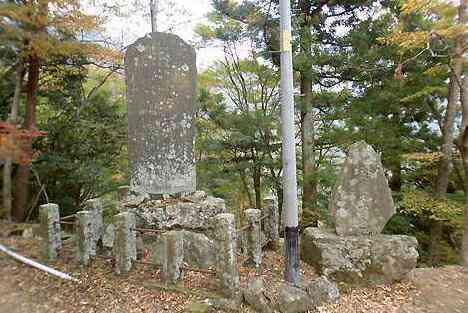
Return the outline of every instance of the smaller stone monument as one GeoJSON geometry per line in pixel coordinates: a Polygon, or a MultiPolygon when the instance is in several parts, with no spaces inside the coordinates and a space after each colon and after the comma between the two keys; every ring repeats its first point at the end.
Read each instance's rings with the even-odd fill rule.
{"type": "Polygon", "coordinates": [[[320,228],[306,228],[303,234],[301,245],[301,256],[303,260],[315,266],[320,273],[337,281],[342,281],[353,284],[372,284],[387,283],[403,279],[410,271],[416,267],[418,256],[416,238],[408,236],[400,236],[382,235],[381,231],[395,212],[390,190],[379,155],[366,142],[358,142],[350,147],[349,153],[342,170],[337,180],[330,204],[330,210],[335,226],[335,230],[328,230],[320,228]]]}

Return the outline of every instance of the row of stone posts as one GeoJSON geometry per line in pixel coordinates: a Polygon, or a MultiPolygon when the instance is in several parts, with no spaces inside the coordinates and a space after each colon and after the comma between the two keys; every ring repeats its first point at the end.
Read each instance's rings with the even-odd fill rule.
{"type": "MultiPolygon", "coordinates": [[[[224,213],[215,216],[214,245],[214,252],[216,256],[216,273],[220,290],[228,297],[234,297],[239,289],[239,276],[237,264],[237,239],[239,235],[236,229],[235,218],[233,214],[224,213]]],[[[278,208],[275,198],[266,198],[263,210],[251,209],[245,211],[246,220],[247,224],[245,228],[247,261],[246,265],[260,269],[262,258],[262,247],[267,244],[274,247],[278,246],[278,208]]],[[[92,258],[96,257],[98,248],[104,232],[103,215],[103,207],[99,198],[86,203],[87,210],[78,212],[75,219],[75,226],[77,234],[77,248],[76,255],[78,263],[83,266],[87,266],[92,258]]],[[[136,216],[128,211],[114,216],[115,236],[113,247],[113,255],[115,259],[115,269],[118,274],[128,273],[137,259],[136,242],[136,216]]],[[[162,234],[163,246],[162,278],[168,282],[175,283],[183,278],[184,272],[184,242],[183,233],[179,231],[170,231],[162,234]]],[[[55,260],[61,247],[59,207],[55,204],[40,205],[40,219],[46,257],[50,260],[55,260]]]]}

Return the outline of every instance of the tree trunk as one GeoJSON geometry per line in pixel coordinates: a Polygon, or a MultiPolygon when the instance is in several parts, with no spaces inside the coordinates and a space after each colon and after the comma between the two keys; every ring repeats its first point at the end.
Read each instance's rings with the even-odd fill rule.
{"type": "MultiPolygon", "coordinates": [[[[28,79],[26,89],[26,116],[24,126],[25,129],[30,131],[35,129],[36,125],[36,116],[37,94],[39,78],[40,62],[38,56],[33,53],[29,58],[28,79]]],[[[27,215],[27,208],[29,192],[30,165],[20,165],[15,178],[15,192],[13,213],[13,217],[16,222],[24,222],[27,215]]],[[[29,139],[25,148],[27,153],[31,156],[32,150],[32,140],[29,139]]]]}
{"type": "Polygon", "coordinates": [[[315,172],[316,168],[315,161],[314,138],[315,132],[313,115],[310,111],[312,86],[312,82],[308,78],[303,78],[301,81],[301,94],[303,94],[304,104],[302,116],[302,156],[303,178],[303,200],[302,207],[304,212],[308,209],[313,209],[317,186],[315,176],[315,172]]]}
{"type": "MultiPolygon", "coordinates": [[[[317,183],[315,177],[316,166],[315,161],[315,144],[314,140],[315,132],[315,128],[313,116],[311,111],[312,107],[312,85],[313,81],[310,77],[310,71],[313,69],[309,66],[305,66],[299,70],[301,77],[301,94],[303,100],[301,104],[301,114],[302,158],[303,180],[302,211],[304,212],[308,209],[313,209],[316,193],[317,183]]],[[[311,50],[312,39],[311,30],[311,2],[307,1],[300,1],[299,5],[303,19],[300,31],[300,46],[301,54],[304,54],[308,59],[312,59],[311,50]]]]}
{"type": "Polygon", "coordinates": [[[249,207],[251,207],[253,206],[253,202],[252,198],[247,181],[246,175],[244,170],[240,170],[239,173],[244,191],[247,196],[248,201],[249,203],[249,207]]]}
{"type": "Polygon", "coordinates": [[[159,0],[150,0],[150,15],[151,21],[152,33],[157,32],[157,17],[159,0]]]}
{"type": "Polygon", "coordinates": [[[468,187],[468,77],[466,74],[463,80],[463,85],[461,91],[462,113],[462,122],[459,141],[459,146],[462,157],[464,172],[465,198],[464,211],[464,217],[462,247],[461,251],[462,253],[462,262],[464,267],[468,268],[468,191],[467,193],[468,187]]]}
{"type": "Polygon", "coordinates": [[[258,166],[254,166],[254,173],[253,177],[255,194],[255,201],[256,209],[261,209],[262,205],[261,185],[261,170],[258,166]]]}
{"type": "MultiPolygon", "coordinates": [[[[449,94],[446,112],[442,131],[443,135],[443,140],[441,150],[441,159],[438,171],[435,194],[437,198],[444,198],[447,191],[449,177],[451,170],[453,142],[454,140],[454,129],[455,117],[458,107],[458,102],[460,98],[461,84],[462,82],[461,77],[463,66],[463,56],[465,36],[462,32],[456,39],[456,44],[452,53],[451,68],[449,87],[449,94]]],[[[431,243],[430,252],[433,264],[437,264],[440,247],[440,243],[442,239],[442,226],[440,222],[434,221],[434,226],[431,235],[437,236],[431,238],[431,243]]],[[[467,0],[461,0],[459,8],[459,19],[458,23],[465,26],[466,20],[466,4],[467,0]]]]}
{"type": "MultiPolygon", "coordinates": [[[[11,177],[12,173],[13,163],[11,158],[6,158],[5,161],[3,171],[3,207],[6,212],[6,219],[11,222],[12,212],[12,181],[11,177]]],[[[15,126],[18,122],[18,115],[21,93],[24,71],[22,61],[20,61],[17,66],[15,88],[14,95],[12,103],[10,115],[7,121],[15,126]]]]}

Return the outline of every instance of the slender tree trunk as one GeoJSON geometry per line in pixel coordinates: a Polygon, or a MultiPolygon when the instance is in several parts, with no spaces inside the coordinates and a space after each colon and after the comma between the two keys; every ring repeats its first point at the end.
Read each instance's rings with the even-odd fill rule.
{"type": "Polygon", "coordinates": [[[315,128],[312,112],[310,112],[312,85],[312,81],[304,77],[301,81],[301,93],[303,96],[304,104],[302,116],[302,156],[303,178],[303,198],[302,207],[304,212],[308,209],[313,209],[316,193],[317,185],[315,177],[316,166],[315,161],[315,150],[314,144],[315,128]]]}
{"type": "Polygon", "coordinates": [[[258,166],[254,166],[254,173],[253,177],[255,194],[255,201],[256,207],[257,209],[261,209],[262,205],[261,184],[261,170],[258,166]]]}
{"type": "MultiPolygon", "coordinates": [[[[310,77],[311,66],[303,66],[300,70],[301,82],[300,88],[302,97],[301,110],[302,161],[303,179],[302,210],[304,212],[309,209],[313,209],[316,193],[317,184],[314,176],[316,168],[315,159],[315,141],[314,143],[315,127],[312,112],[312,80],[310,77]]],[[[300,46],[301,54],[305,55],[308,59],[312,59],[311,50],[312,39],[311,32],[311,2],[302,0],[299,5],[303,19],[300,30],[300,46]]]]}
{"type": "MultiPolygon", "coordinates": [[[[3,171],[3,206],[6,213],[6,217],[8,221],[11,221],[12,213],[12,181],[11,177],[12,173],[13,163],[11,158],[6,158],[5,161],[3,171]]],[[[7,121],[15,126],[18,122],[18,114],[21,95],[22,84],[23,80],[24,72],[22,61],[20,61],[17,66],[16,75],[15,89],[11,109],[10,115],[7,121]]]]}
{"type": "Polygon", "coordinates": [[[152,32],[157,32],[157,21],[158,5],[160,0],[150,0],[150,10],[151,22],[152,32]]]}
{"type": "Polygon", "coordinates": [[[245,174],[244,170],[240,170],[239,173],[241,180],[242,185],[245,193],[247,197],[249,203],[249,207],[252,207],[253,205],[253,200],[250,192],[248,183],[247,182],[247,178],[245,174]]]}
{"type": "MultiPolygon", "coordinates": [[[[441,159],[438,171],[435,194],[437,198],[444,198],[447,191],[449,177],[451,170],[453,142],[454,140],[454,132],[455,116],[458,109],[458,102],[460,98],[461,85],[462,81],[461,77],[463,66],[463,54],[465,38],[464,34],[460,34],[457,39],[452,55],[449,88],[449,93],[447,107],[442,131],[443,135],[443,140],[441,150],[441,159]]],[[[434,221],[431,230],[431,243],[430,252],[433,265],[438,264],[440,260],[440,244],[443,234],[441,222],[434,221]]],[[[466,3],[468,0],[461,0],[459,8],[459,24],[465,25],[466,21],[466,3]]]]}
{"type": "MultiPolygon", "coordinates": [[[[24,126],[25,130],[34,130],[36,126],[36,116],[37,94],[39,78],[40,62],[38,56],[33,53],[29,58],[28,73],[28,79],[26,89],[26,116],[24,126]]],[[[27,214],[27,208],[29,192],[30,165],[19,165],[15,180],[15,195],[13,211],[13,217],[16,222],[24,222],[27,214]]],[[[29,140],[25,148],[28,154],[32,154],[32,140],[29,140]]]]}
{"type": "Polygon", "coordinates": [[[465,199],[464,212],[464,217],[462,247],[461,251],[462,255],[462,263],[464,267],[468,268],[468,191],[467,193],[468,187],[468,76],[465,74],[463,81],[463,85],[461,91],[462,113],[462,122],[459,141],[460,152],[461,152],[464,170],[465,199]]]}

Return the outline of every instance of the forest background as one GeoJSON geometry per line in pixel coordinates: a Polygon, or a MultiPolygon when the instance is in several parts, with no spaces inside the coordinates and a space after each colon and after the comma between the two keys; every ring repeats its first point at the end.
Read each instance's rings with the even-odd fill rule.
{"type": "MultiPolygon", "coordinates": [[[[468,221],[463,219],[468,197],[468,115],[466,67],[466,1],[377,1],[293,0],[293,39],[299,188],[301,192],[301,227],[331,223],[327,204],[342,161],[350,144],[363,139],[381,153],[398,212],[385,228],[386,233],[415,235],[420,243],[421,265],[457,264],[468,251],[467,234],[468,221]]],[[[41,0],[0,0],[0,167],[3,173],[0,217],[22,222],[36,219],[38,205],[47,202],[59,203],[63,216],[79,211],[87,199],[103,197],[112,205],[118,187],[128,183],[127,129],[124,74],[122,60],[125,45],[105,36],[104,18],[122,14],[117,1],[41,0]],[[100,10],[99,17],[84,9],[91,6],[100,10]]],[[[278,0],[213,0],[207,21],[196,25],[197,46],[222,47],[223,57],[199,73],[196,153],[198,188],[226,200],[230,209],[242,220],[242,213],[246,208],[261,207],[263,196],[272,193],[282,200],[279,77],[279,27],[278,0]]],[[[161,0],[158,17],[169,26],[176,25],[184,11],[180,1],[161,0]]],[[[139,14],[149,20],[152,1],[137,0],[127,15],[139,14]]]]}

